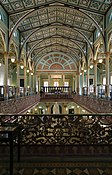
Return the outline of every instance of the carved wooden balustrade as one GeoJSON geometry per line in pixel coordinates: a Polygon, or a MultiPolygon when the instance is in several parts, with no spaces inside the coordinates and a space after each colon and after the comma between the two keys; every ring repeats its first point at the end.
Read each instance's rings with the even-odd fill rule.
{"type": "Polygon", "coordinates": [[[16,99],[12,99],[7,101],[1,101],[0,104],[0,113],[7,114],[16,114],[25,112],[28,108],[30,108],[39,102],[40,98],[40,96],[38,93],[37,95],[27,96],[16,99]]]}
{"type": "Polygon", "coordinates": [[[94,114],[66,115],[67,114],[59,115],[27,115],[23,114],[25,115],[0,115],[0,121],[1,125],[7,125],[5,126],[11,125],[16,123],[21,124],[23,129],[22,132],[22,142],[20,142],[24,145],[89,145],[112,145],[112,114],[94,114]]]}
{"type": "Polygon", "coordinates": [[[83,107],[92,111],[95,113],[112,113],[112,101],[110,100],[103,99],[99,98],[89,97],[91,96],[86,96],[76,95],[77,94],[73,95],[72,96],[74,100],[74,102],[75,102],[81,106],[83,106],[83,107]]]}

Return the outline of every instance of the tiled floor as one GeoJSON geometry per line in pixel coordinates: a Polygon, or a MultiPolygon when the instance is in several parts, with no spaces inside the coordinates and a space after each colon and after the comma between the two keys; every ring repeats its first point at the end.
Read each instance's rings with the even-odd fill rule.
{"type": "MultiPolygon", "coordinates": [[[[21,161],[17,163],[17,149],[18,148],[14,147],[14,174],[12,175],[112,175],[112,147],[96,147],[92,149],[93,147],[74,147],[66,148],[68,147],[55,147],[57,148],[51,147],[36,147],[30,146],[32,147],[22,147],[21,150],[21,161]],[[90,152],[91,149],[92,151],[90,152]]],[[[0,149],[0,175],[9,175],[9,147],[1,146],[0,149]]]]}
{"type": "MultiPolygon", "coordinates": [[[[110,162],[36,162],[38,163],[30,162],[23,162],[17,163],[18,162],[14,163],[14,175],[112,175],[112,162],[108,163],[110,162]]],[[[8,164],[9,163],[1,163],[0,166],[0,175],[9,175],[8,164]]]]}

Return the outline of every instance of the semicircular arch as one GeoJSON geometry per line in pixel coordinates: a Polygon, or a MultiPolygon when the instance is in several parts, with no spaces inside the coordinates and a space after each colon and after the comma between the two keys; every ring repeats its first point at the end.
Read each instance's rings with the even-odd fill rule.
{"type": "Polygon", "coordinates": [[[37,64],[36,65],[36,70],[45,70],[43,69],[49,70],[53,70],[51,69],[58,70],[74,70],[74,72],[77,68],[77,65],[76,65],[71,57],[61,52],[51,52],[53,53],[49,53],[43,56],[39,59],[37,64]]]}

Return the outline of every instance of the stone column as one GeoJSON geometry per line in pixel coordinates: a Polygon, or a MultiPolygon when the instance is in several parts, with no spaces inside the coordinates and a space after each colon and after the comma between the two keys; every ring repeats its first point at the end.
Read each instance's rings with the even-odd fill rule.
{"type": "Polygon", "coordinates": [[[31,96],[32,88],[32,84],[31,81],[32,83],[31,79],[32,81],[31,76],[31,71],[29,74],[29,93],[31,96]]]}
{"type": "Polygon", "coordinates": [[[40,76],[38,76],[38,90],[40,93],[40,76]]]}
{"type": "Polygon", "coordinates": [[[50,108],[50,104],[48,103],[46,103],[47,112],[45,113],[50,114],[51,114],[50,108]]]}
{"type": "Polygon", "coordinates": [[[20,95],[20,74],[19,76],[20,72],[20,64],[21,63],[17,62],[17,97],[21,96],[20,95]]]}
{"type": "Polygon", "coordinates": [[[106,55],[106,84],[105,95],[108,99],[110,96],[110,94],[109,85],[110,84],[109,77],[110,79],[109,74],[109,58],[110,56],[109,51],[106,55]]]}
{"type": "Polygon", "coordinates": [[[8,59],[9,55],[7,54],[3,55],[5,56],[5,67],[4,80],[4,99],[6,99],[7,101],[8,97],[8,59]]]}
{"type": "Polygon", "coordinates": [[[48,86],[52,85],[50,84],[51,82],[51,77],[49,73],[48,76],[48,86]]]}
{"type": "Polygon", "coordinates": [[[35,84],[34,86],[35,80],[35,74],[33,72],[32,77],[32,89],[34,93],[35,84]]]}
{"type": "Polygon", "coordinates": [[[89,82],[89,75],[90,67],[87,67],[87,95],[90,95],[89,82]]]}
{"type": "Polygon", "coordinates": [[[62,83],[64,87],[65,78],[65,75],[63,73],[63,83],[62,83]]]}
{"type": "Polygon", "coordinates": [[[27,89],[27,80],[26,69],[26,65],[24,68],[24,95],[26,95],[27,89]]]}
{"type": "Polygon", "coordinates": [[[75,77],[75,92],[77,92],[77,74],[75,77]]]}
{"type": "Polygon", "coordinates": [[[75,77],[73,75],[73,82],[72,89],[74,92],[75,88],[75,77]]]}
{"type": "Polygon", "coordinates": [[[82,95],[84,95],[84,69],[82,72],[82,95]]]}
{"type": "Polygon", "coordinates": [[[79,114],[80,114],[80,107],[78,105],[76,108],[76,113],[79,114]]]}
{"type": "Polygon", "coordinates": [[[38,81],[38,76],[36,74],[36,92],[39,92],[38,81]]]}
{"type": "Polygon", "coordinates": [[[79,87],[80,89],[80,74],[81,73],[77,72],[77,86],[76,87],[78,95],[80,91],[79,87]]]}
{"type": "Polygon", "coordinates": [[[35,82],[36,78],[36,74],[33,74],[33,91],[36,92],[36,80],[35,82]]]}
{"type": "Polygon", "coordinates": [[[94,60],[94,96],[97,96],[97,62],[98,61],[94,60]]]}
{"type": "Polygon", "coordinates": [[[62,114],[67,114],[66,107],[67,109],[67,104],[66,103],[62,103],[62,114]]]}

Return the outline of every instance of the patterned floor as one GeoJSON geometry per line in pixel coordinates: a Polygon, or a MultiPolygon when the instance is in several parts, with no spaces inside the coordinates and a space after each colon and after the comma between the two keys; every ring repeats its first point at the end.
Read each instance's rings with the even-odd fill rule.
{"type": "MultiPolygon", "coordinates": [[[[19,163],[14,163],[14,175],[112,175],[112,162],[92,162],[40,162],[36,163],[30,162],[21,162],[19,163]]],[[[9,175],[9,172],[8,167],[9,167],[8,163],[0,163],[0,175],[9,175]]]]}
{"type": "MultiPolygon", "coordinates": [[[[102,146],[92,147],[94,146],[83,146],[61,147],[55,146],[51,147],[36,147],[33,146],[29,147],[23,146],[21,149],[21,161],[17,163],[17,147],[14,147],[14,171],[13,175],[112,175],[112,147],[102,146]]],[[[9,145],[8,147],[4,145],[5,146],[0,146],[0,175],[9,175],[9,145]]]]}

